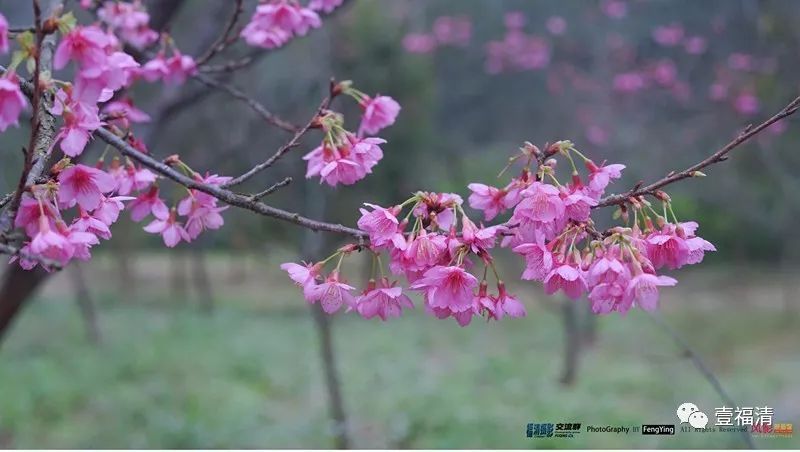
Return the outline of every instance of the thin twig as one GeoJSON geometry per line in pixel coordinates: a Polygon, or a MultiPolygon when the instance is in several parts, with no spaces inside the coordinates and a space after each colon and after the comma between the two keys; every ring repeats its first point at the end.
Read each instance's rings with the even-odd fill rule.
{"type": "Polygon", "coordinates": [[[240,90],[230,85],[218,81],[202,73],[198,73],[191,78],[197,80],[206,85],[220,90],[226,93],[232,97],[243,102],[247,105],[269,123],[281,129],[291,132],[296,132],[298,127],[282,119],[268,110],[260,103],[256,101],[240,90]]]}
{"type": "Polygon", "coordinates": [[[249,179],[261,171],[272,166],[287,152],[294,147],[298,145],[299,141],[316,122],[321,113],[329,107],[333,95],[329,95],[322,101],[312,117],[303,127],[297,130],[292,138],[285,144],[278,149],[273,155],[263,162],[255,166],[246,172],[239,176],[222,185],[224,187],[229,187],[241,184],[249,179]]]}
{"type": "Polygon", "coordinates": [[[271,186],[264,190],[258,193],[251,195],[250,198],[254,200],[258,200],[273,193],[279,189],[290,184],[293,180],[293,178],[289,176],[280,181],[276,182],[271,186]]]}
{"type": "MultiPolygon", "coordinates": [[[[666,323],[660,315],[648,313],[648,316],[666,332],[691,360],[698,370],[711,385],[715,391],[720,397],[724,403],[733,407],[738,406],[724,389],[719,380],[698,353],[694,351],[685,339],[668,324],[666,323]]],[[[749,448],[755,449],[756,447],[750,432],[745,429],[741,432],[745,442],[749,448]]]]}
{"type": "Polygon", "coordinates": [[[188,188],[199,190],[212,196],[227,204],[255,212],[259,214],[289,222],[312,230],[333,232],[352,236],[362,242],[368,236],[365,232],[339,224],[328,223],[310,219],[295,213],[276,208],[252,199],[248,196],[235,193],[219,186],[206,184],[180,173],[171,167],[137,150],[106,128],[101,128],[94,131],[95,135],[122,153],[146,167],[188,188]]]}
{"type": "Polygon", "coordinates": [[[755,127],[749,126],[733,140],[700,162],[682,171],[672,172],[662,179],[642,187],[637,187],[625,193],[609,196],[601,199],[596,208],[627,203],[629,199],[645,195],[653,195],[660,188],[680,180],[698,176],[699,171],[713,164],[726,160],[728,153],[774,123],[794,114],[800,107],[800,97],[798,97],[773,116],[755,127]]]}
{"type": "Polygon", "coordinates": [[[206,53],[196,59],[196,64],[198,67],[203,65],[210,60],[217,54],[225,49],[231,42],[231,33],[235,27],[243,10],[243,0],[235,0],[234,11],[223,32],[213,44],[209,48],[206,53]]]}

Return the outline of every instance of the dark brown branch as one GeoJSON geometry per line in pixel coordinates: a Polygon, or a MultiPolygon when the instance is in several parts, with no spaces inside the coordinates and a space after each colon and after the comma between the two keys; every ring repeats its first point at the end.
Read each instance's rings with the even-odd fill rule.
{"type": "Polygon", "coordinates": [[[197,66],[201,66],[212,59],[217,54],[223,51],[226,47],[232,43],[231,34],[237,23],[243,11],[243,0],[235,0],[234,10],[223,32],[213,44],[209,48],[206,53],[196,59],[197,66]]]}
{"type": "Polygon", "coordinates": [[[261,192],[251,195],[251,199],[258,200],[273,193],[279,189],[288,185],[293,181],[292,177],[287,177],[282,180],[275,183],[271,186],[261,192]]]}
{"type": "Polygon", "coordinates": [[[646,186],[640,186],[641,183],[626,193],[611,195],[602,199],[595,208],[624,204],[631,198],[647,195],[654,195],[660,188],[680,180],[700,176],[699,171],[713,164],[726,160],[729,153],[734,149],[747,141],[774,123],[794,114],[800,107],[800,97],[798,97],[775,115],[755,127],[749,126],[733,140],[700,162],[682,171],[672,172],[663,178],[646,186]]]}
{"type": "MultiPolygon", "coordinates": [[[[287,152],[298,145],[299,141],[316,122],[318,118],[324,110],[328,108],[331,102],[333,94],[333,88],[331,89],[331,94],[322,101],[312,117],[303,127],[297,130],[292,138],[287,143],[282,146],[269,158],[265,161],[255,166],[246,172],[223,185],[223,187],[231,187],[243,183],[261,171],[272,166],[287,152]]],[[[333,87],[334,82],[332,80],[331,85],[333,87]]]]}
{"type": "Polygon", "coordinates": [[[210,87],[218,89],[226,93],[232,97],[245,103],[255,112],[261,116],[267,122],[281,129],[291,132],[296,132],[298,127],[282,119],[266,109],[263,105],[256,101],[240,90],[230,85],[218,81],[204,74],[199,73],[191,77],[210,87]]]}
{"type": "Polygon", "coordinates": [[[298,214],[273,207],[252,199],[248,196],[235,193],[219,186],[206,184],[187,176],[167,165],[133,148],[108,129],[102,128],[95,131],[95,135],[122,153],[146,167],[188,188],[198,190],[213,196],[223,202],[227,204],[249,210],[259,214],[289,222],[311,230],[332,232],[348,235],[361,240],[368,236],[365,232],[339,224],[328,223],[306,218],[298,214]]]}

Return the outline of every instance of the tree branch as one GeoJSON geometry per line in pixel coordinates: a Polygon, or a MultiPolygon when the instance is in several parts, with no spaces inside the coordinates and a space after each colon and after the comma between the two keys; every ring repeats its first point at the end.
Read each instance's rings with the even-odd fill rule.
{"type": "MultiPolygon", "coordinates": [[[[9,203],[9,207],[0,220],[0,231],[4,234],[12,229],[16,215],[23,193],[40,178],[49,167],[47,164],[54,150],[53,142],[56,134],[55,119],[49,110],[52,104],[52,96],[40,88],[40,73],[51,71],[56,39],[54,35],[46,35],[42,27],[42,13],[38,1],[34,1],[35,26],[37,43],[36,59],[33,83],[21,82],[21,88],[30,95],[33,109],[31,120],[31,134],[28,147],[25,151],[25,157],[24,166],[16,189],[9,203]]],[[[0,68],[5,73],[5,68],[0,68]]]]}
{"type": "Polygon", "coordinates": [[[223,32],[218,38],[203,55],[196,59],[196,64],[198,67],[203,65],[210,60],[217,54],[222,51],[233,42],[231,39],[231,33],[236,25],[243,10],[243,0],[235,0],[234,11],[223,32]]]}
{"type": "Polygon", "coordinates": [[[219,186],[206,184],[183,174],[169,166],[135,149],[105,127],[94,131],[95,135],[122,153],[146,167],[188,188],[199,190],[212,196],[227,204],[249,210],[259,214],[289,222],[311,230],[332,232],[352,236],[362,242],[368,236],[365,232],[339,224],[328,223],[306,218],[297,213],[290,212],[267,205],[248,196],[235,193],[219,186]]]}
{"type": "Polygon", "coordinates": [[[275,183],[271,186],[261,192],[252,195],[250,199],[256,200],[260,199],[271,194],[281,188],[288,185],[294,180],[289,176],[280,181],[275,183]]]}
{"type": "Polygon", "coordinates": [[[297,146],[300,140],[316,122],[318,117],[328,108],[332,100],[334,93],[333,87],[335,83],[332,79],[331,84],[331,92],[320,104],[312,118],[301,128],[297,130],[292,138],[287,143],[282,146],[269,158],[265,161],[255,166],[246,172],[239,176],[222,185],[224,187],[229,187],[241,184],[249,179],[261,171],[272,166],[286,153],[292,148],[297,146]]]}
{"type": "Polygon", "coordinates": [[[232,97],[245,103],[255,112],[261,116],[265,120],[269,123],[281,129],[291,132],[295,132],[299,129],[294,125],[282,119],[266,109],[263,105],[256,101],[240,90],[230,85],[218,81],[202,73],[199,73],[191,77],[210,87],[218,89],[226,93],[232,97]]]}
{"type": "Polygon", "coordinates": [[[733,140],[700,162],[682,171],[672,172],[663,178],[646,186],[640,187],[638,183],[634,188],[625,193],[608,196],[600,200],[596,208],[627,203],[629,199],[647,195],[654,195],[657,190],[665,186],[680,180],[697,176],[697,172],[713,164],[726,160],[727,154],[756,135],[760,132],[776,122],[793,114],[800,108],[800,97],[798,97],[773,116],[755,127],[749,126],[733,140]]]}
{"type": "MultiPolygon", "coordinates": [[[[660,315],[647,313],[651,319],[663,329],[673,340],[683,352],[692,362],[698,370],[711,385],[723,401],[726,404],[734,407],[738,406],[723,388],[720,382],[713,372],[698,353],[697,354],[684,338],[668,324],[666,323],[660,315]]],[[[742,433],[743,438],[748,447],[752,449],[756,448],[750,432],[745,429],[742,433]]]]}

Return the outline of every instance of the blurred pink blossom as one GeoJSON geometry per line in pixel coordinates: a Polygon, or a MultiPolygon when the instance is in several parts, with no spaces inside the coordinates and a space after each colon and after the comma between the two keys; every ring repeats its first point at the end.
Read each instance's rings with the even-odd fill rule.
{"type": "Polygon", "coordinates": [[[412,53],[417,53],[421,54],[430,53],[436,48],[436,43],[435,39],[432,35],[420,33],[410,33],[405,36],[402,41],[402,44],[405,50],[412,53]]]}
{"type": "Polygon", "coordinates": [[[556,35],[561,35],[566,32],[567,25],[566,21],[563,17],[559,16],[553,16],[548,19],[546,23],[546,27],[551,34],[556,35]]]}

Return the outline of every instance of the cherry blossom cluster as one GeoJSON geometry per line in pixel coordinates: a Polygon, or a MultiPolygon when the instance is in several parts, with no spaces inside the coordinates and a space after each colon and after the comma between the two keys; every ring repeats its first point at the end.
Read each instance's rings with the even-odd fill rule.
{"type": "Polygon", "coordinates": [[[249,45],[269,49],[281,47],[297,36],[305,36],[311,28],[319,28],[322,24],[320,17],[316,10],[330,12],[342,3],[342,0],[313,0],[308,7],[301,6],[296,0],[267,0],[260,3],[250,21],[241,32],[241,36],[249,45]]]}
{"type": "MultiPolygon", "coordinates": [[[[53,68],[59,71],[74,63],[74,79],[69,82],[47,77],[39,81],[42,88],[53,93],[53,103],[49,113],[62,118],[54,141],[66,157],[49,170],[50,180],[32,186],[22,195],[14,226],[24,229],[28,240],[24,241],[20,253],[20,264],[28,269],[44,262],[63,265],[73,259],[89,260],[91,247],[111,237],[110,227],[118,218],[127,201],[133,221],[141,221],[152,214],[152,220],[144,228],[147,232],[160,234],[166,246],[173,247],[181,241],[190,242],[206,229],[218,229],[224,222],[220,214],[228,207],[219,207],[216,197],[191,189],[170,208],[160,195],[157,175],[127,159],[113,158],[107,166],[103,157],[93,167],[71,161],[80,157],[96,130],[106,125],[112,125],[123,131],[129,131],[132,123],[149,121],[149,116],[138,108],[122,92],[138,80],[151,82],[182,83],[197,70],[192,58],[181,54],[167,35],[161,49],[153,59],[141,66],[123,48],[121,39],[136,47],[148,47],[159,38],[148,26],[149,16],[140,2],[102,2],[97,12],[101,23],[87,26],[77,25],[71,13],[52,19],[52,26],[62,35],[53,55],[53,68]]],[[[14,53],[10,66],[0,80],[0,132],[17,123],[19,116],[27,104],[16,69],[24,60],[30,62],[36,51],[31,32],[18,35],[20,50],[14,53]]],[[[231,179],[209,174],[202,176],[191,169],[175,155],[165,161],[206,185],[220,185],[231,179]]],[[[0,14],[0,51],[8,52],[7,20],[0,14]]],[[[146,154],[145,145],[128,132],[126,140],[131,146],[146,154]]],[[[81,6],[92,6],[90,1],[81,6]]]]}
{"type": "MultiPolygon", "coordinates": [[[[486,44],[487,59],[485,68],[488,72],[493,74],[512,70],[536,70],[545,68],[549,65],[551,56],[550,43],[544,37],[525,33],[524,28],[526,20],[521,13],[508,13],[505,18],[506,32],[502,40],[492,41],[486,44]]],[[[564,24],[551,23],[550,28],[563,32],[564,24]]]]}
{"type": "Polygon", "coordinates": [[[422,293],[426,311],[439,318],[452,317],[463,327],[477,315],[493,320],[526,315],[525,307],[516,296],[509,294],[494,262],[493,252],[497,246],[507,248],[524,258],[525,266],[520,279],[541,281],[547,294],[562,292],[573,301],[587,295],[596,314],[627,313],[633,306],[652,312],[658,305],[660,286],[672,286],[678,281],[657,272],[664,268],[675,269],[702,261],[705,252],[715,250],[712,244],[696,235],[697,222],[678,222],[667,194],[660,191],[653,194],[661,209],[641,196],[618,205],[618,215],[626,224],[597,232],[592,216],[610,183],[621,176],[624,164],[596,164],[567,141],[560,141],[542,150],[527,142],[504,171],[523,161],[520,173],[501,188],[480,183],[469,184],[468,206],[482,213],[485,222],[504,217],[501,222],[488,226],[469,217],[458,194],[419,192],[401,204],[387,208],[371,204],[362,209],[358,227],[368,235],[369,245],[348,244],[321,262],[303,265],[292,263],[282,265],[310,303],[319,302],[328,314],[344,308],[366,318],[379,317],[384,320],[401,315],[402,310],[414,306],[399,284],[390,278],[404,278],[408,290],[422,293]],[[360,294],[344,280],[342,266],[346,256],[363,249],[373,254],[372,276],[360,294]],[[556,170],[558,158],[569,162],[570,180],[559,181],[556,170]],[[490,270],[497,292],[488,291],[490,270]],[[326,274],[325,267],[335,260],[335,267],[326,274]],[[583,162],[584,173],[579,172],[575,161],[583,162]],[[389,277],[382,262],[388,258],[389,277]]]}
{"type": "Polygon", "coordinates": [[[97,16],[105,23],[124,41],[137,49],[144,49],[155,43],[159,37],[158,33],[149,27],[149,15],[142,4],[140,0],[136,0],[132,2],[105,1],[97,11],[97,16]]]}
{"type": "Polygon", "coordinates": [[[353,88],[348,82],[338,84],[342,92],[356,100],[362,109],[362,119],[356,134],[345,129],[343,115],[332,111],[326,111],[316,120],[325,135],[321,144],[302,158],[308,161],[306,178],[320,177],[320,183],[324,182],[331,186],[341,184],[350,186],[372,172],[372,168],[383,158],[383,152],[380,146],[387,142],[381,138],[367,136],[376,134],[394,123],[401,107],[392,97],[379,95],[371,97],[353,88]]]}

